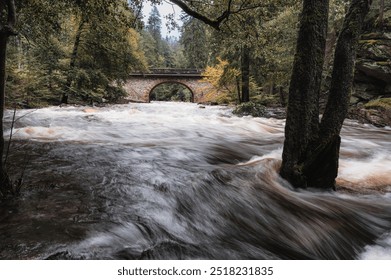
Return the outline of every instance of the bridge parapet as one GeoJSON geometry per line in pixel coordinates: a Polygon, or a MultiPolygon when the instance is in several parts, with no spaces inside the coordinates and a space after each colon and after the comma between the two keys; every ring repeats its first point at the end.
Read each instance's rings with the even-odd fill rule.
{"type": "Polygon", "coordinates": [[[174,68],[150,68],[149,71],[145,72],[133,72],[128,76],[135,77],[141,76],[146,77],[184,77],[182,78],[188,77],[203,78],[202,74],[203,70],[199,69],[184,69],[178,68],[180,69],[174,68]]]}

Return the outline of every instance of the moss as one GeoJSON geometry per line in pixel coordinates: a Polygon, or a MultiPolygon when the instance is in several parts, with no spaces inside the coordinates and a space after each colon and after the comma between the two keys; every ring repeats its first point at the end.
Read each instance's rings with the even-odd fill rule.
{"type": "Polygon", "coordinates": [[[373,100],[365,104],[364,107],[368,109],[373,108],[380,108],[388,110],[391,110],[391,98],[382,98],[374,100],[373,100]]]}
{"type": "Polygon", "coordinates": [[[279,97],[275,95],[271,95],[261,94],[262,95],[257,95],[252,97],[253,101],[258,104],[265,106],[272,106],[278,104],[279,104],[279,97]]]}
{"type": "Polygon", "coordinates": [[[374,45],[378,43],[378,40],[373,39],[369,39],[367,40],[361,40],[360,39],[359,44],[371,45],[374,45]]]}
{"type": "Polygon", "coordinates": [[[251,102],[252,101],[244,103],[243,103],[236,106],[237,107],[233,110],[233,114],[240,116],[246,116],[250,115],[254,117],[261,117],[265,115],[265,106],[261,105],[262,104],[251,102]]]}
{"type": "Polygon", "coordinates": [[[379,66],[391,66],[391,62],[387,61],[380,61],[376,62],[379,66]]]}

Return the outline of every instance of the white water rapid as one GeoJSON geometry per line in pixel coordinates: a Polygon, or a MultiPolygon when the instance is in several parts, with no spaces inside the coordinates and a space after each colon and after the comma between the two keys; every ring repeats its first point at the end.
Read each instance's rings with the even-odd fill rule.
{"type": "MultiPolygon", "coordinates": [[[[17,110],[7,168],[15,179],[23,173],[24,185],[20,197],[13,201],[3,202],[0,208],[1,259],[281,259],[391,259],[391,129],[359,124],[348,120],[343,128],[339,175],[337,181],[339,187],[336,193],[320,193],[313,190],[295,190],[285,181],[278,176],[284,133],[284,120],[233,116],[230,108],[218,106],[200,106],[196,104],[155,102],[148,104],[132,104],[111,106],[102,108],[80,107],[53,107],[35,110],[17,110]]],[[[6,111],[6,127],[11,127],[13,111],[6,111]]],[[[9,137],[10,128],[5,135],[9,137]]]]}

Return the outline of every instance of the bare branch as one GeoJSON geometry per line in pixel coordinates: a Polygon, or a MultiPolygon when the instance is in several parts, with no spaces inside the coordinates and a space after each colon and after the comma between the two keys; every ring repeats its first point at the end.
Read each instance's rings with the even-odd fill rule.
{"type": "Polygon", "coordinates": [[[200,13],[196,11],[189,6],[187,4],[180,0],[168,0],[171,2],[175,4],[181,8],[185,13],[191,16],[200,20],[206,24],[218,30],[220,29],[220,23],[227,17],[226,12],[226,11],[219,17],[215,20],[211,19],[200,13]]]}
{"type": "MultiPolygon", "coordinates": [[[[192,8],[191,4],[196,1],[190,1],[190,5],[185,2],[187,1],[181,0],[167,0],[170,2],[180,7],[184,12],[190,16],[194,17],[217,30],[220,30],[221,24],[229,19],[230,15],[237,14],[248,10],[255,9],[265,6],[265,4],[259,4],[251,5],[245,1],[241,2],[240,6],[233,10],[233,0],[229,0],[226,8],[221,15],[214,19],[212,19],[201,13],[192,8]]],[[[213,4],[209,4],[213,6],[213,4]]]]}

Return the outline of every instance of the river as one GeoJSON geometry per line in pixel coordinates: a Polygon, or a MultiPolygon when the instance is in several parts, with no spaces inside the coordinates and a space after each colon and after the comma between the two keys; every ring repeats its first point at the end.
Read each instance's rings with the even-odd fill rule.
{"type": "MultiPolygon", "coordinates": [[[[318,192],[314,190],[296,190],[278,176],[283,140],[284,120],[233,116],[230,108],[221,106],[200,106],[196,104],[153,102],[149,104],[114,105],[102,108],[80,107],[53,107],[34,110],[18,110],[8,162],[8,168],[14,179],[23,175],[24,184],[20,196],[14,200],[0,202],[0,259],[391,259],[391,129],[374,127],[347,120],[343,128],[340,165],[337,192],[318,192]]],[[[10,129],[13,113],[7,110],[5,118],[6,126],[10,129]]]]}

